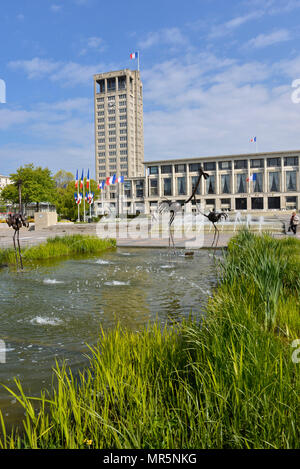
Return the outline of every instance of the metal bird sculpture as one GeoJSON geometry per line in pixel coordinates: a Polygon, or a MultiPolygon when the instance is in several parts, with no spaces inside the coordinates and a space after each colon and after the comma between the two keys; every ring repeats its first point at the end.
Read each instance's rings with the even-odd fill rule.
{"type": "MultiPolygon", "coordinates": [[[[170,213],[169,226],[169,248],[172,240],[173,248],[175,248],[174,240],[171,228],[176,214],[177,213],[182,211],[182,205],[176,201],[172,201],[166,198],[164,198],[158,205],[158,213],[160,214],[168,212],[170,213]]],[[[204,172],[200,165],[198,178],[195,185],[191,195],[187,200],[182,203],[186,204],[194,199],[196,204],[196,193],[202,177],[206,180],[209,176],[209,174],[204,172]]]]}
{"type": "Polygon", "coordinates": [[[213,224],[215,232],[214,235],[213,241],[211,247],[213,247],[215,242],[215,248],[216,248],[218,243],[219,237],[219,231],[216,225],[216,223],[220,221],[222,217],[226,220],[228,216],[227,213],[223,212],[218,213],[214,211],[210,211],[208,215],[201,213],[203,216],[207,217],[209,221],[213,224]]]}
{"type": "Polygon", "coordinates": [[[7,219],[6,220],[6,224],[7,222],[8,226],[13,228],[15,232],[14,231],[13,240],[16,258],[16,263],[18,269],[18,255],[19,252],[19,257],[21,269],[23,270],[23,266],[21,253],[19,237],[19,231],[22,227],[23,226],[27,228],[29,227],[29,224],[25,219],[22,214],[18,213],[20,214],[9,214],[7,219]],[[15,239],[17,236],[18,249],[18,253],[17,253],[16,243],[15,239]]]}

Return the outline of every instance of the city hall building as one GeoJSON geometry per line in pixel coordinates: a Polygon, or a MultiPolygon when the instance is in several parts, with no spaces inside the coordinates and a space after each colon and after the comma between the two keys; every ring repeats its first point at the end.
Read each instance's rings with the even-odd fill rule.
{"type": "MultiPolygon", "coordinates": [[[[231,155],[213,157],[185,158],[145,162],[145,176],[128,178],[106,197],[99,201],[98,209],[99,213],[107,212],[107,208],[115,209],[118,214],[124,213],[135,214],[137,211],[148,214],[155,210],[159,201],[165,197],[171,200],[175,200],[182,204],[189,198],[196,184],[200,165],[209,176],[205,181],[202,177],[196,195],[196,200],[206,211],[211,210],[224,211],[228,210],[241,211],[251,211],[287,210],[300,209],[300,175],[299,170],[300,150],[293,151],[231,155]]],[[[195,201],[191,201],[185,208],[187,212],[195,210],[195,201]]]]}
{"type": "MultiPolygon", "coordinates": [[[[139,212],[148,214],[155,210],[159,201],[165,197],[182,203],[189,198],[197,181],[200,165],[209,176],[207,180],[202,179],[196,194],[196,202],[202,205],[203,210],[265,211],[274,210],[291,210],[300,208],[300,177],[299,168],[300,150],[203,157],[195,158],[181,158],[144,162],[143,111],[143,88],[139,70],[122,70],[94,75],[95,143],[95,159],[96,179],[99,184],[109,176],[124,176],[125,182],[105,187],[95,205],[96,213],[103,214],[113,210],[118,214],[135,214],[139,212]]],[[[186,211],[196,210],[194,200],[184,206],[186,211]]]]}

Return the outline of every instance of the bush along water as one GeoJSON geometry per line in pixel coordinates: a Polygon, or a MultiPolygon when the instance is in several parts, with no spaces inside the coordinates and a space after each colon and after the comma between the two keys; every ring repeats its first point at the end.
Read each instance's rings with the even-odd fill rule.
{"type": "Polygon", "coordinates": [[[76,377],[64,366],[54,368],[55,382],[49,393],[43,392],[39,401],[39,411],[34,410],[38,402],[24,395],[20,381],[15,381],[15,388],[8,391],[24,406],[26,416],[23,423],[10,434],[6,434],[3,417],[1,447],[8,448],[201,448],[299,448],[300,384],[299,380],[300,364],[292,359],[292,341],[299,336],[299,290],[300,243],[296,240],[275,240],[268,236],[256,236],[244,231],[231,241],[220,265],[220,281],[207,305],[205,317],[201,321],[190,319],[176,325],[162,328],[156,323],[137,333],[123,330],[120,325],[106,333],[101,333],[98,345],[90,349],[90,366],[76,377]]]}
{"type": "MultiPolygon", "coordinates": [[[[46,242],[38,245],[25,248],[22,249],[22,257],[25,265],[31,262],[59,258],[68,256],[85,255],[92,255],[97,254],[105,250],[116,246],[116,241],[112,239],[101,239],[95,236],[77,235],[70,235],[61,237],[57,236],[52,238],[48,238],[46,242]]],[[[16,261],[14,249],[4,249],[0,251],[0,264],[15,265],[16,261]]]]}

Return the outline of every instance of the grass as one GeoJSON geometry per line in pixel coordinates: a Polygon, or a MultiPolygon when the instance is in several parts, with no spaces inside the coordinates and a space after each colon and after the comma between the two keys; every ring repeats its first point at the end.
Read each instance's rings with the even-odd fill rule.
{"type": "Polygon", "coordinates": [[[90,349],[90,367],[74,377],[69,369],[57,365],[54,371],[55,381],[53,388],[39,399],[40,411],[34,411],[37,401],[24,395],[20,381],[16,381],[14,390],[8,390],[24,407],[26,414],[23,424],[23,431],[16,429],[9,435],[5,433],[5,424],[2,417],[2,436],[0,447],[9,448],[192,448],[299,448],[300,383],[299,376],[300,364],[292,361],[292,340],[299,335],[299,298],[300,242],[295,240],[275,240],[265,235],[259,236],[243,232],[230,242],[224,261],[219,267],[221,280],[207,306],[206,317],[201,322],[191,319],[175,326],[160,329],[159,324],[150,325],[138,333],[122,330],[120,325],[101,336],[98,345],[90,349]]]}
{"type": "MultiPolygon", "coordinates": [[[[92,255],[97,254],[105,250],[116,246],[115,240],[111,239],[101,239],[95,236],[77,235],[70,235],[61,237],[57,236],[52,238],[48,238],[46,242],[38,245],[25,248],[22,249],[22,257],[24,265],[25,265],[31,262],[77,255],[92,255]]],[[[2,249],[0,252],[0,264],[16,265],[15,253],[14,249],[2,249]]]]}

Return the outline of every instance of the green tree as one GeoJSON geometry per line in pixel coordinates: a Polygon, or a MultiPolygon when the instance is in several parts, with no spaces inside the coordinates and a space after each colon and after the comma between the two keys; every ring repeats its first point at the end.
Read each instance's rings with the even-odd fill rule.
{"type": "Polygon", "coordinates": [[[66,188],[70,182],[74,181],[74,175],[70,172],[68,172],[64,170],[59,170],[54,176],[54,181],[57,188],[66,188]]]}
{"type": "Polygon", "coordinates": [[[18,168],[16,172],[11,174],[10,177],[12,181],[12,184],[6,186],[1,193],[1,198],[3,201],[7,201],[14,204],[18,204],[19,200],[17,183],[22,180],[22,202],[25,206],[30,203],[36,203],[37,211],[39,211],[39,206],[41,202],[55,203],[56,197],[56,190],[54,180],[49,169],[48,168],[36,167],[32,164],[28,164],[23,167],[18,168]]]}

